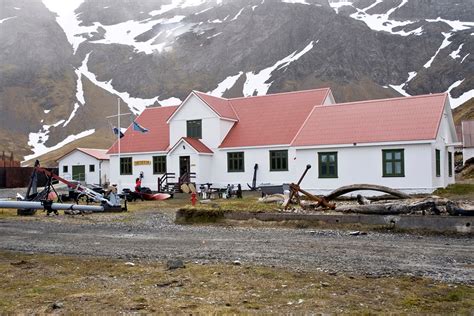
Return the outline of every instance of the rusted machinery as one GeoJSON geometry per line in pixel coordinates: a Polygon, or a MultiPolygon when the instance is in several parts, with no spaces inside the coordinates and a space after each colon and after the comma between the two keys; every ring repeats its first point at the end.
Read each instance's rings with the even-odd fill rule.
{"type": "Polygon", "coordinates": [[[121,199],[113,187],[106,196],[92,190],[78,183],[74,183],[62,178],[48,170],[41,167],[37,159],[35,163],[35,168],[31,176],[29,185],[27,191],[26,196],[20,200],[16,201],[1,201],[0,207],[5,208],[18,208],[17,215],[34,215],[37,209],[43,209],[49,214],[53,212],[57,214],[57,210],[70,210],[96,212],[115,211],[127,211],[126,199],[122,208],[121,199]],[[61,182],[67,185],[69,189],[73,190],[81,196],[86,196],[88,200],[101,204],[96,206],[73,204],[63,204],[59,195],[53,185],[53,180],[61,182]],[[47,183],[43,190],[38,192],[37,186],[38,174],[43,173],[47,178],[47,183]],[[53,203],[56,197],[59,203],[53,203]]]}
{"type": "Polygon", "coordinates": [[[300,205],[300,193],[304,195],[309,199],[313,201],[317,202],[316,208],[321,206],[328,209],[334,210],[336,206],[334,203],[329,203],[325,197],[319,197],[312,194],[300,188],[300,184],[311,167],[309,163],[299,180],[297,184],[291,183],[289,187],[290,191],[289,198],[284,207],[286,210],[294,197],[296,201],[300,205]]]}

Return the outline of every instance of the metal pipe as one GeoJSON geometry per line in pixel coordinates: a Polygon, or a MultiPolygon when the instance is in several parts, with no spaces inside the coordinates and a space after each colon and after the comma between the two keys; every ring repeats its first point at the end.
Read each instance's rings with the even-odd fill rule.
{"type": "MultiPolygon", "coordinates": [[[[53,210],[71,210],[100,212],[104,211],[104,206],[79,205],[75,204],[70,204],[52,203],[51,208],[53,210]]],[[[0,201],[0,208],[28,209],[43,209],[44,207],[41,202],[25,201],[0,201]]]]}

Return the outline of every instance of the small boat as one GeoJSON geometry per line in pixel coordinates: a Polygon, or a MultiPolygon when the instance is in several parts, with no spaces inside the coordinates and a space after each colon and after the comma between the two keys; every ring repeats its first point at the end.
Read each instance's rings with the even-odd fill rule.
{"type": "Polygon", "coordinates": [[[165,200],[171,197],[171,195],[170,194],[162,193],[139,193],[143,198],[145,200],[165,200]]]}

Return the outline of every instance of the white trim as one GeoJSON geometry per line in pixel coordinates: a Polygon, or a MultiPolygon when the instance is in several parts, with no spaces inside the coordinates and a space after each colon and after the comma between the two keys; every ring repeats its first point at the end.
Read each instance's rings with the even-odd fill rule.
{"type": "Polygon", "coordinates": [[[445,144],[445,147],[451,147],[462,146],[462,142],[456,142],[454,143],[449,143],[445,144]]]}
{"type": "Polygon", "coordinates": [[[204,153],[200,152],[195,148],[188,142],[183,138],[180,138],[172,148],[168,151],[168,155],[172,155],[170,154],[179,146],[181,142],[184,142],[189,146],[199,155],[208,155],[212,156],[214,154],[212,153],[204,153]]]}
{"type": "Polygon", "coordinates": [[[296,146],[292,146],[292,148],[299,150],[304,150],[330,148],[338,148],[357,147],[361,147],[384,146],[397,146],[417,144],[430,144],[435,143],[435,140],[419,140],[417,141],[401,141],[385,142],[363,143],[356,143],[356,145],[352,144],[339,144],[331,145],[333,144],[323,145],[318,145],[296,146]]]}
{"type": "MultiPolygon", "coordinates": [[[[175,115],[183,106],[187,101],[194,93],[194,91],[191,91],[185,99],[175,110],[171,116],[170,116],[166,122],[168,125],[169,123],[175,115]]],[[[201,100],[200,97],[199,99],[201,100]]]]}

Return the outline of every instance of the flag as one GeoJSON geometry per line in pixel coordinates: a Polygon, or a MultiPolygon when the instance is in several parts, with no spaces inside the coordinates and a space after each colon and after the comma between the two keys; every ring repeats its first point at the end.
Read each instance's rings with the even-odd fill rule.
{"type": "MultiPolygon", "coordinates": [[[[118,136],[119,132],[119,129],[116,127],[113,128],[113,133],[118,136]]],[[[120,131],[120,138],[124,137],[124,135],[122,131],[120,131]]]]}
{"type": "Polygon", "coordinates": [[[138,131],[142,133],[145,133],[149,131],[148,129],[140,125],[135,121],[133,121],[133,129],[134,131],[138,131]]]}

